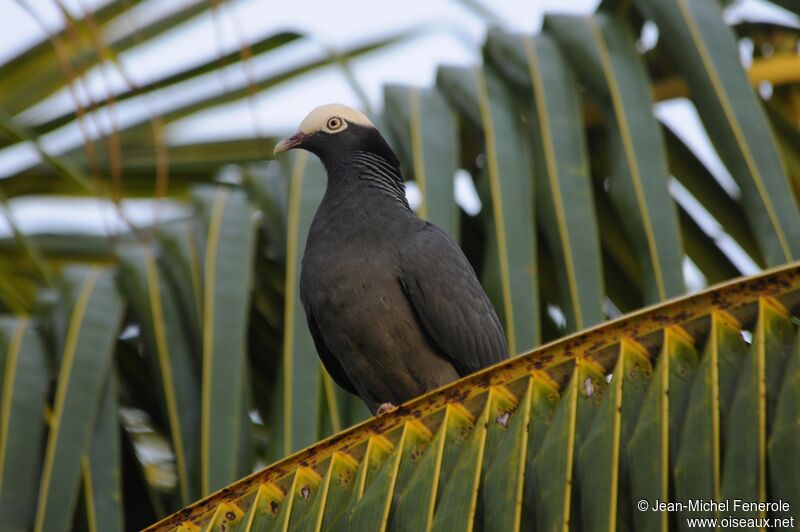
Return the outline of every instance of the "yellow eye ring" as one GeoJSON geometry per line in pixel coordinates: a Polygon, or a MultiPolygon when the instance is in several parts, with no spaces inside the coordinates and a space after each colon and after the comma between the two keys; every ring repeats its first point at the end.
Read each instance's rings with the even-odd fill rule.
{"type": "Polygon", "coordinates": [[[341,128],[343,121],[338,117],[333,117],[329,118],[326,125],[327,129],[332,130],[336,130],[340,128],[341,128]]]}

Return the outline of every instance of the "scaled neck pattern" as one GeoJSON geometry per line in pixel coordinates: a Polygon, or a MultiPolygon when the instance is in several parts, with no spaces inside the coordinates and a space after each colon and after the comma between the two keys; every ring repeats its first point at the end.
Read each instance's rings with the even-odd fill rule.
{"type": "Polygon", "coordinates": [[[356,151],[353,157],[354,164],[359,171],[358,178],[367,182],[367,186],[378,189],[380,193],[390,198],[405,208],[410,210],[405,193],[405,187],[398,167],[379,155],[365,151],[356,151]]]}

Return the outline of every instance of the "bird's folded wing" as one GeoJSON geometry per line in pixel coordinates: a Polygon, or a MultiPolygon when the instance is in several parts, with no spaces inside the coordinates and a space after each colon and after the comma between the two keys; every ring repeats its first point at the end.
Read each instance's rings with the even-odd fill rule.
{"type": "Polygon", "coordinates": [[[403,243],[400,253],[400,282],[421,323],[438,347],[451,359],[459,374],[463,375],[508,358],[508,349],[504,333],[492,305],[478,281],[472,268],[461,250],[444,231],[431,224],[426,224],[424,230],[418,232],[409,240],[403,243]]]}

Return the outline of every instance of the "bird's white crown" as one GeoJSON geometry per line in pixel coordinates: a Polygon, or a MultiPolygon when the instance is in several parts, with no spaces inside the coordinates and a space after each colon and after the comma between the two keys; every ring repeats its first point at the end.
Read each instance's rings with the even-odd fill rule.
{"type": "Polygon", "coordinates": [[[342,104],[328,104],[317,107],[311,111],[301,123],[299,127],[299,131],[304,134],[311,134],[318,131],[328,129],[328,124],[331,118],[338,118],[352,124],[368,127],[374,127],[371,121],[362,113],[352,108],[342,104]]]}

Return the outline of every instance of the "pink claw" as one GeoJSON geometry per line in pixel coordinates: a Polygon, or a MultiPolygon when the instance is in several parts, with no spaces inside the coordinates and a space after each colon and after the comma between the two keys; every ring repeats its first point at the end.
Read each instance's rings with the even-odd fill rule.
{"type": "Polygon", "coordinates": [[[380,416],[381,415],[385,414],[392,410],[396,408],[392,403],[387,402],[380,405],[377,411],[376,415],[380,416]]]}

